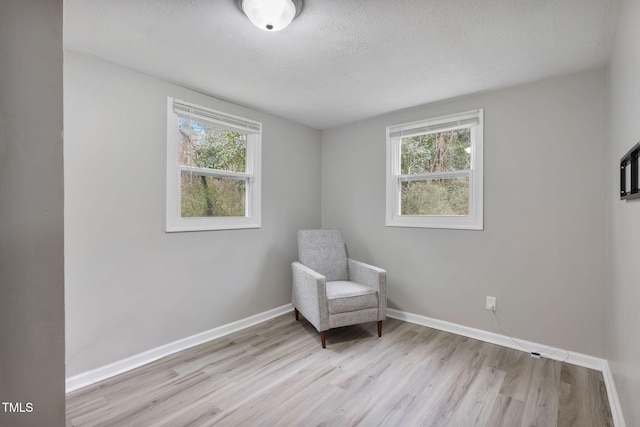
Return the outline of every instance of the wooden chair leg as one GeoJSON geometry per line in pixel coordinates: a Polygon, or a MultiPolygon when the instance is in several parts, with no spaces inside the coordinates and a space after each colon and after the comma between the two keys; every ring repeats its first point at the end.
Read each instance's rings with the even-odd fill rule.
{"type": "Polygon", "coordinates": [[[378,331],[378,337],[381,337],[382,333],[382,321],[378,321],[377,323],[378,331]]]}
{"type": "Polygon", "coordinates": [[[321,331],[320,334],[322,347],[323,349],[326,348],[326,335],[325,331],[321,331]]]}
{"type": "Polygon", "coordinates": [[[299,313],[297,309],[295,308],[294,307],[295,316],[295,320],[298,321],[299,319],[299,313]]]}

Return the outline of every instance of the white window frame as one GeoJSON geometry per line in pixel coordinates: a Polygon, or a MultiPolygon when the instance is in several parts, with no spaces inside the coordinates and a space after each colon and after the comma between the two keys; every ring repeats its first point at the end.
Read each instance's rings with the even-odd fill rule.
{"type": "Polygon", "coordinates": [[[207,108],[168,96],[167,105],[167,146],[166,201],[166,232],[173,232],[234,229],[261,228],[261,141],[262,125],[258,122],[207,108]],[[178,165],[179,129],[178,119],[189,119],[199,123],[210,124],[219,128],[242,132],[247,134],[246,172],[237,172],[185,166],[178,165]],[[215,217],[181,217],[181,175],[184,170],[207,176],[244,179],[246,183],[245,216],[215,217]]]}
{"type": "Polygon", "coordinates": [[[483,108],[472,111],[387,127],[387,171],[386,194],[386,226],[480,230],[483,230],[483,108]],[[470,170],[443,172],[436,174],[420,174],[402,175],[400,161],[401,141],[403,137],[422,135],[438,132],[465,128],[471,128],[471,166],[470,170]],[[469,176],[469,214],[465,216],[443,215],[401,215],[401,185],[402,181],[421,180],[428,178],[449,178],[469,176]]]}

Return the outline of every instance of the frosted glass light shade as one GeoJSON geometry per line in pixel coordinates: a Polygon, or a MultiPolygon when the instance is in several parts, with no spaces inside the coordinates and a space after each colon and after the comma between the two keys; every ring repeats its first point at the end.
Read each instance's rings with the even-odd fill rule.
{"type": "Polygon", "coordinates": [[[291,0],[242,0],[242,8],[244,12],[249,18],[254,25],[266,31],[278,31],[283,29],[288,26],[296,15],[296,8],[294,4],[291,0]]]}

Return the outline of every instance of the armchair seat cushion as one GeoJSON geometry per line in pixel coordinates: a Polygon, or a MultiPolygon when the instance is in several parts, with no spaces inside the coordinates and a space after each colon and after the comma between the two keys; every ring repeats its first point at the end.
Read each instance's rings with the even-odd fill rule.
{"type": "Polygon", "coordinates": [[[335,314],[372,308],[377,308],[379,304],[378,295],[376,290],[370,287],[357,283],[349,281],[330,281],[326,283],[326,294],[328,306],[328,310],[330,314],[335,314]]]}

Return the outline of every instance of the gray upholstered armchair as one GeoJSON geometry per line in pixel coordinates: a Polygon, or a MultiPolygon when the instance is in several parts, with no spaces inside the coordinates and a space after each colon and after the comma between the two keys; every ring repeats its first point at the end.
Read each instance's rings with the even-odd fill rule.
{"type": "Polygon", "coordinates": [[[339,230],[299,230],[298,235],[299,262],[292,262],[293,281],[292,300],[297,321],[300,313],[320,332],[322,347],[326,348],[326,330],[338,327],[377,321],[379,338],[382,332],[382,322],[386,317],[386,271],[382,269],[347,258],[346,248],[339,230]]]}

